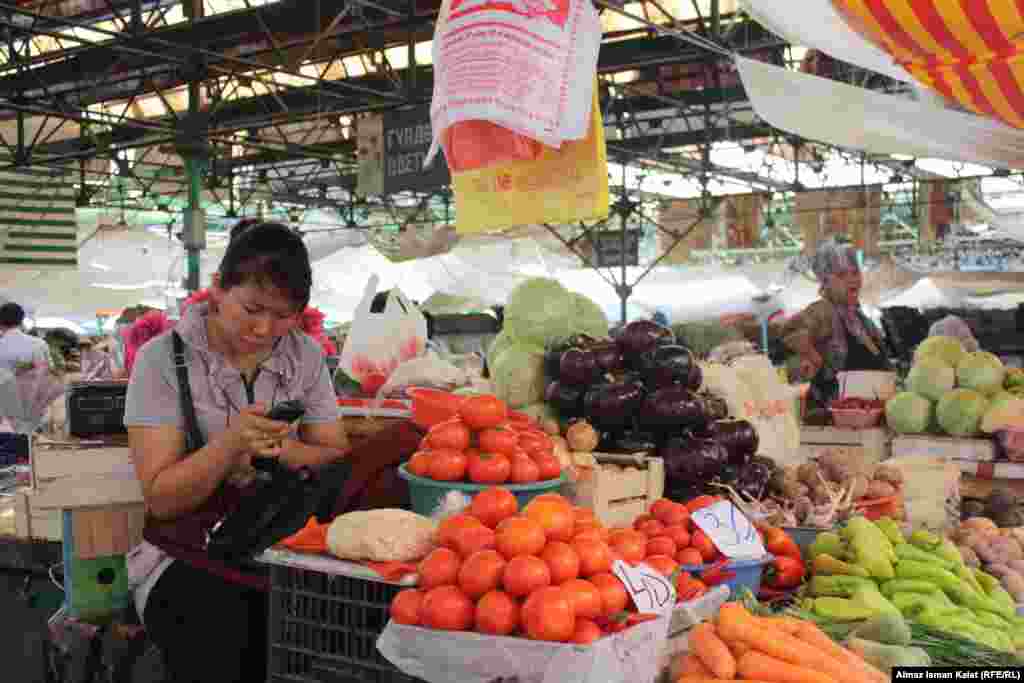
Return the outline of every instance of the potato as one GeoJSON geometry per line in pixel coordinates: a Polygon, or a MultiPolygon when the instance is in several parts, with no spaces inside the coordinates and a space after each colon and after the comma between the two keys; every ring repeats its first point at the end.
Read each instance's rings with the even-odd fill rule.
{"type": "Polygon", "coordinates": [[[961,528],[966,529],[971,532],[979,532],[983,534],[998,533],[998,528],[992,520],[986,517],[977,516],[968,518],[961,523],[961,528]]]}
{"type": "Polygon", "coordinates": [[[820,470],[818,464],[811,462],[813,463],[805,463],[799,466],[798,471],[798,477],[800,481],[813,489],[816,486],[820,484],[819,474],[820,470]]]}
{"type": "Polygon", "coordinates": [[[895,487],[903,483],[903,473],[899,468],[888,465],[879,465],[875,470],[873,474],[873,479],[887,482],[891,484],[895,487]]]}
{"type": "Polygon", "coordinates": [[[794,509],[794,514],[799,524],[803,524],[807,518],[813,511],[813,504],[810,498],[805,495],[795,498],[794,509]]]}
{"type": "Polygon", "coordinates": [[[784,497],[790,500],[795,500],[801,497],[807,496],[811,489],[806,485],[797,480],[785,480],[782,492],[784,497]]]}
{"type": "Polygon", "coordinates": [[[811,499],[815,505],[821,505],[831,502],[831,497],[829,489],[825,484],[820,483],[815,487],[810,487],[810,495],[811,499]]]}
{"type": "Polygon", "coordinates": [[[880,480],[872,480],[868,486],[866,496],[870,499],[885,498],[895,495],[896,491],[894,487],[888,482],[880,480]]]}
{"type": "Polygon", "coordinates": [[[867,494],[869,489],[870,483],[869,479],[863,475],[859,475],[851,478],[849,485],[852,489],[852,498],[856,500],[865,497],[867,494]]]}
{"type": "Polygon", "coordinates": [[[1024,560],[1012,560],[1006,565],[1011,569],[1023,575],[1024,575],[1024,560]]]}
{"type": "Polygon", "coordinates": [[[1000,563],[994,563],[988,565],[985,569],[986,572],[991,575],[1001,579],[1006,576],[1016,572],[1007,565],[1000,563]]]}
{"type": "Polygon", "coordinates": [[[1016,572],[1012,572],[1003,577],[1002,583],[1004,588],[1008,591],[1017,603],[1024,602],[1024,576],[1016,572]]]}
{"type": "Polygon", "coordinates": [[[844,466],[851,466],[851,459],[848,453],[839,451],[831,451],[826,453],[819,458],[819,463],[829,467],[844,466]]]}

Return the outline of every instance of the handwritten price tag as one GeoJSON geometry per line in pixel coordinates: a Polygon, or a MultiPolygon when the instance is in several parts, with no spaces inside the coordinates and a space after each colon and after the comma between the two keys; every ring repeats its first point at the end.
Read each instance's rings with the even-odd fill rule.
{"type": "Polygon", "coordinates": [[[639,613],[654,613],[664,616],[670,616],[676,603],[676,593],[673,583],[654,569],[642,563],[635,567],[631,566],[620,560],[616,560],[613,564],[612,571],[623,583],[639,613]]]}
{"type": "Polygon", "coordinates": [[[758,558],[765,555],[766,551],[755,527],[737,507],[728,501],[720,501],[697,511],[692,514],[693,521],[707,535],[722,554],[729,558],[758,558]]]}

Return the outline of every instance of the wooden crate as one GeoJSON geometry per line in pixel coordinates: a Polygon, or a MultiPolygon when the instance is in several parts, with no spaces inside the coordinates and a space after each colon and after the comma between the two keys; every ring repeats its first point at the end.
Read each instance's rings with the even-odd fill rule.
{"type": "Polygon", "coordinates": [[[804,461],[819,457],[828,452],[836,452],[849,453],[871,464],[877,463],[889,457],[891,437],[888,431],[881,428],[859,430],[801,425],[801,456],[804,461]]]}
{"type": "Polygon", "coordinates": [[[961,473],[960,487],[961,497],[972,498],[986,498],[996,489],[1008,490],[1018,497],[1024,496],[1024,464],[1003,462],[997,463],[982,463],[959,460],[955,463],[960,467],[961,473]]]}
{"type": "Polygon", "coordinates": [[[115,555],[125,554],[132,548],[142,541],[142,535],[145,518],[145,509],[143,504],[129,504],[104,507],[77,508],[70,511],[72,532],[74,537],[74,555],[79,559],[88,560],[115,555]]]}
{"type": "Polygon", "coordinates": [[[921,455],[943,458],[949,460],[958,460],[974,462],[991,462],[995,460],[996,454],[996,447],[993,439],[965,438],[943,436],[921,435],[904,435],[893,437],[891,451],[893,458],[921,455]]]}
{"type": "Polygon", "coordinates": [[[576,501],[579,505],[592,509],[599,520],[607,526],[629,526],[636,517],[645,513],[654,502],[664,495],[664,465],[662,459],[643,455],[623,456],[593,453],[598,466],[577,466],[576,501]],[[617,470],[612,468],[612,464],[626,469],[617,470]]]}
{"type": "Polygon", "coordinates": [[[53,509],[41,508],[35,499],[35,492],[26,486],[17,490],[14,497],[15,527],[15,534],[18,538],[29,539],[39,539],[59,542],[63,540],[63,523],[60,509],[53,509]]]}
{"type": "Polygon", "coordinates": [[[44,508],[104,507],[114,505],[139,504],[143,502],[141,486],[137,478],[130,448],[112,447],[88,449],[60,448],[45,448],[35,447],[32,453],[32,477],[37,506],[44,508]]]}

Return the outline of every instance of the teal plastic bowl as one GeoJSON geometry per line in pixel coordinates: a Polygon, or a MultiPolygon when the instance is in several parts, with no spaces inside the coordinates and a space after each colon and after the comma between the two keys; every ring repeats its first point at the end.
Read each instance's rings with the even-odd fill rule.
{"type": "MultiPolygon", "coordinates": [[[[461,492],[471,499],[478,493],[494,485],[457,482],[446,482],[420,477],[409,473],[404,464],[398,467],[400,477],[409,482],[411,506],[415,513],[429,517],[438,506],[445,495],[452,490],[461,492]]],[[[521,510],[532,498],[548,492],[556,492],[566,480],[564,472],[559,478],[528,484],[503,484],[499,485],[514,494],[521,510]]]]}
{"type": "MultiPolygon", "coordinates": [[[[768,554],[762,558],[746,560],[732,560],[725,566],[725,570],[735,572],[735,577],[721,585],[729,586],[730,591],[730,597],[738,597],[742,588],[748,588],[753,595],[757,595],[761,585],[763,569],[774,560],[774,555],[768,554]]],[[[709,563],[704,565],[681,565],[682,569],[699,578],[700,574],[712,567],[709,563]]]]}

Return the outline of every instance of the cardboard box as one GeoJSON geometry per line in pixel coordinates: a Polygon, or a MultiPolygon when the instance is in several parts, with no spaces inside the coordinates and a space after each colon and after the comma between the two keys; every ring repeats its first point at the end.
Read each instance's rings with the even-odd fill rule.
{"type": "Polygon", "coordinates": [[[18,538],[47,540],[59,542],[63,540],[63,525],[60,509],[45,509],[40,507],[35,499],[35,492],[27,487],[17,489],[14,497],[15,527],[15,533],[18,538]]]}
{"type": "Polygon", "coordinates": [[[77,448],[49,448],[35,447],[32,453],[32,475],[36,504],[42,508],[55,508],[104,507],[114,505],[141,504],[143,500],[141,486],[137,478],[130,448],[125,447],[77,448]]]}

